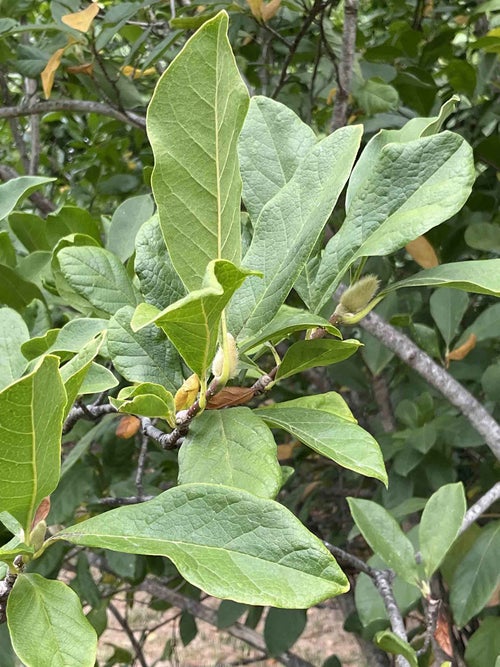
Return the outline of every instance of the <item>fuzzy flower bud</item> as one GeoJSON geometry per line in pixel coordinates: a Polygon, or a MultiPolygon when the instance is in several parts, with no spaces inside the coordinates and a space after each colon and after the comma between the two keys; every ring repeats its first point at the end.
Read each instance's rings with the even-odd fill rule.
{"type": "Polygon", "coordinates": [[[347,324],[354,324],[367,314],[376,304],[380,299],[372,300],[379,288],[380,283],[377,277],[369,274],[363,277],[358,281],[349,287],[343,294],[335,311],[339,322],[347,324]]]}
{"type": "Polygon", "coordinates": [[[232,334],[227,333],[224,347],[219,347],[212,363],[212,371],[214,378],[218,379],[224,377],[225,381],[230,378],[235,376],[237,372],[238,360],[238,351],[236,346],[236,342],[232,334]]]}

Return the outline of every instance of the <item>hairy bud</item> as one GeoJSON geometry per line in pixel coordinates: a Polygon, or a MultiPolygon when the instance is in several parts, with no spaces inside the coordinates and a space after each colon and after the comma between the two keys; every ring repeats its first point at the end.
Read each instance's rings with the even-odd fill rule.
{"type": "Polygon", "coordinates": [[[377,277],[369,274],[363,277],[347,289],[340,298],[340,302],[335,311],[338,321],[345,324],[354,324],[364,317],[376,304],[380,299],[372,300],[379,288],[380,283],[377,277]]]}

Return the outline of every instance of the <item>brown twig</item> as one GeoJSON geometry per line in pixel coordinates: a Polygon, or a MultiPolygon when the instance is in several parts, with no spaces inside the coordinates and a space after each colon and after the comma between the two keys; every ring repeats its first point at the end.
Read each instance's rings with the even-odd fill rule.
{"type": "Polygon", "coordinates": [[[324,6],[322,0],[314,0],[314,2],[307,14],[300,29],[291,45],[282,67],[279,80],[277,85],[271,96],[274,100],[276,98],[285,84],[288,77],[288,69],[302,40],[307,33],[310,26],[313,22],[317,14],[321,12],[324,6]]]}
{"type": "Polygon", "coordinates": [[[127,635],[134,650],[137,659],[142,667],[149,667],[145,659],[144,654],[141,647],[128,623],[126,618],[122,616],[118,610],[113,604],[114,603],[109,602],[108,607],[110,611],[116,619],[127,635]]]}
{"type": "Polygon", "coordinates": [[[330,129],[332,132],[346,125],[347,121],[348,102],[351,86],[356,44],[356,31],[358,4],[357,0],[345,0],[344,5],[344,22],[342,44],[342,55],[338,70],[337,92],[335,98],[333,115],[330,129]]]}

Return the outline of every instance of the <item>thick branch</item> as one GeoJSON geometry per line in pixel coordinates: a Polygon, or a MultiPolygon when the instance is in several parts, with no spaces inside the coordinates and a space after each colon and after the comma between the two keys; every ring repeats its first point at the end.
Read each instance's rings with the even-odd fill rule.
{"type": "Polygon", "coordinates": [[[342,58],[338,70],[337,90],[334,103],[334,110],[331,125],[332,132],[347,124],[347,117],[348,103],[351,86],[356,42],[356,29],[358,5],[357,0],[345,0],[344,7],[344,20],[342,46],[342,58]]]}
{"type": "MultiPolygon", "coordinates": [[[[217,627],[217,612],[209,607],[170,589],[163,585],[159,581],[152,578],[147,578],[138,588],[158,598],[166,601],[177,607],[210,624],[217,627]]],[[[267,648],[264,640],[261,635],[249,628],[239,623],[235,623],[231,626],[223,630],[234,637],[246,643],[267,656],[267,648]]],[[[288,651],[274,658],[286,667],[312,667],[312,664],[289,651],[288,651]]]]}
{"type": "Polygon", "coordinates": [[[494,486],[469,508],[464,517],[459,533],[460,535],[467,530],[479,517],[482,514],[495,502],[500,499],[500,482],[497,482],[494,486]]]}
{"type": "Polygon", "coordinates": [[[106,414],[114,413],[118,411],[110,404],[104,404],[102,405],[77,405],[72,408],[71,409],[67,417],[63,426],[62,433],[64,435],[70,431],[79,419],[97,420],[106,414]]]}
{"type": "Polygon", "coordinates": [[[379,340],[426,380],[430,384],[441,392],[468,420],[471,424],[483,437],[486,443],[496,457],[500,459],[500,426],[479,401],[446,371],[404,334],[389,324],[376,313],[371,312],[360,322],[361,326],[379,340]]]}
{"type": "Polygon", "coordinates": [[[95,113],[111,117],[144,130],[147,123],[144,117],[132,112],[123,112],[107,104],[92,101],[80,100],[55,99],[36,103],[30,106],[26,104],[0,108],[0,118],[13,118],[35,114],[40,115],[54,111],[67,111],[79,113],[95,113]]]}

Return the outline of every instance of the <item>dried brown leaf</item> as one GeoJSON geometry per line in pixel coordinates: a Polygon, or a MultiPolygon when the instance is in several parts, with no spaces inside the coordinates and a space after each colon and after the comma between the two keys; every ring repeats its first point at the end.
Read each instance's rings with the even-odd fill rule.
{"type": "Polygon", "coordinates": [[[117,426],[116,431],[116,436],[123,439],[127,439],[132,437],[139,431],[141,424],[140,419],[133,415],[125,415],[120,421],[117,426]]]}
{"type": "Polygon", "coordinates": [[[439,260],[433,247],[430,243],[424,236],[420,236],[406,245],[406,250],[418,265],[426,269],[435,267],[439,265],[439,260]]]}
{"type": "Polygon", "coordinates": [[[468,338],[466,342],[461,345],[448,353],[447,352],[446,359],[447,364],[451,360],[463,360],[470,352],[475,347],[477,340],[477,336],[473,333],[471,333],[468,338]]]}
{"type": "Polygon", "coordinates": [[[61,17],[61,21],[66,25],[74,29],[84,33],[88,32],[95,17],[99,11],[99,7],[96,3],[92,3],[83,10],[65,15],[61,17]]]}
{"type": "Polygon", "coordinates": [[[208,399],[206,409],[220,409],[226,407],[232,407],[248,403],[254,396],[254,392],[252,388],[244,387],[235,386],[224,388],[214,396],[208,399]]]}

